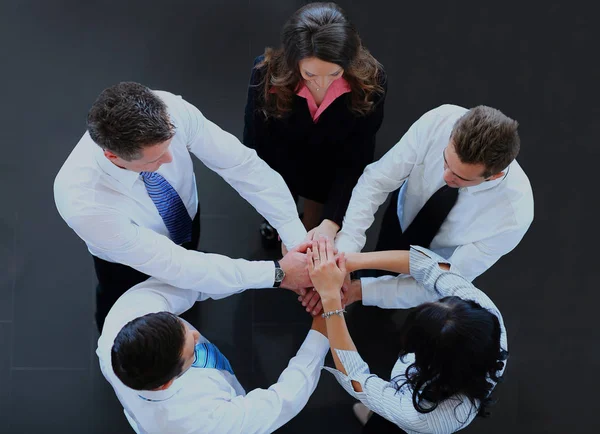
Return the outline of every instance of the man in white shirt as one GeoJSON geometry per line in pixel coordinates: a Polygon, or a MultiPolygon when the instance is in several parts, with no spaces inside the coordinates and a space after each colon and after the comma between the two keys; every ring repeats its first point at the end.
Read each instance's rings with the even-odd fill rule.
{"type": "Polygon", "coordinates": [[[298,253],[288,261],[285,281],[275,280],[275,274],[283,274],[274,261],[249,261],[193,251],[197,246],[199,234],[199,214],[196,182],[190,153],[196,155],[206,166],[220,175],[263,215],[278,231],[285,245],[291,249],[305,238],[306,232],[298,216],[295,203],[283,179],[250,149],[242,145],[239,140],[205,118],[197,108],[172,93],[151,90],[137,83],[124,82],[105,89],[90,109],[87,122],[88,129],[65,162],[55,179],[54,192],[56,205],[62,218],[85,242],[93,257],[98,281],[96,322],[100,331],[109,308],[127,289],[151,276],[180,288],[214,288],[218,291],[227,292],[281,285],[301,293],[310,285],[302,253],[298,253]]]}
{"type": "MultiPolygon", "coordinates": [[[[502,256],[508,253],[519,243],[533,220],[533,197],[529,180],[515,159],[520,149],[520,142],[517,130],[518,124],[498,110],[481,105],[470,110],[454,105],[443,105],[428,112],[415,122],[398,143],[379,160],[367,167],[354,189],[341,231],[335,241],[339,251],[359,252],[366,242],[365,232],[373,222],[376,210],[386,199],[389,193],[398,189],[398,199],[391,202],[384,218],[376,250],[407,249],[423,237],[427,240],[422,244],[450,261],[458,272],[471,281],[489,268],[502,256]],[[442,199],[441,211],[425,207],[444,186],[456,197],[442,199]],[[427,217],[419,225],[419,232],[406,237],[419,212],[427,217]]],[[[375,284],[374,288],[363,288],[363,301],[367,304],[376,304],[374,298],[385,296],[375,284]]]]}
{"type": "MultiPolygon", "coordinates": [[[[494,108],[479,106],[469,110],[455,105],[443,105],[426,113],[410,127],[398,143],[379,160],[367,166],[354,189],[341,229],[336,238],[336,247],[339,251],[360,252],[366,243],[365,233],[374,221],[374,214],[390,192],[395,192],[383,219],[376,250],[408,250],[410,245],[420,245],[430,249],[451,262],[461,275],[471,281],[484,272],[519,243],[533,221],[533,196],[528,178],[516,160],[520,145],[516,122],[494,108]]],[[[362,278],[363,305],[380,305],[387,299],[396,297],[396,292],[417,290],[415,281],[406,275],[395,278],[362,278]]],[[[311,291],[302,301],[310,310],[318,303],[318,297],[311,291]]]]}
{"type": "MultiPolygon", "coordinates": [[[[246,394],[234,374],[231,366],[224,355],[192,326],[177,316],[190,308],[195,302],[207,299],[208,295],[191,290],[176,288],[152,277],[129,290],[115,303],[107,317],[97,350],[101,369],[105,377],[113,387],[131,425],[137,433],[173,433],[256,434],[273,432],[299,413],[316,387],[329,345],[322,325],[315,321],[304,342],[276,383],[267,389],[256,389],[246,394]]],[[[213,299],[229,295],[226,290],[213,299]]]]}

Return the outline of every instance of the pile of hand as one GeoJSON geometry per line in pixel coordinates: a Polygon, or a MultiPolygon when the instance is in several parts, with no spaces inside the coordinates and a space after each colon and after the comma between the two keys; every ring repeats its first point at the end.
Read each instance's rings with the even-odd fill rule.
{"type": "Polygon", "coordinates": [[[331,301],[340,300],[341,309],[356,301],[360,286],[360,280],[351,281],[350,274],[346,270],[344,253],[338,253],[329,237],[322,235],[317,235],[313,240],[304,242],[285,254],[280,263],[286,274],[281,286],[292,290],[299,296],[298,301],[314,316],[322,312],[324,299],[331,301]]]}

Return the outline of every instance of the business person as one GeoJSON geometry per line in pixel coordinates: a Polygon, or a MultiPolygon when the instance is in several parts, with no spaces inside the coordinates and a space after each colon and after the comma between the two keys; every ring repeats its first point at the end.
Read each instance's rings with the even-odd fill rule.
{"type": "MultiPolygon", "coordinates": [[[[469,110],[455,105],[443,105],[426,113],[410,127],[398,143],[380,159],[367,167],[354,188],[341,230],[336,237],[336,247],[343,252],[360,252],[366,243],[365,233],[374,221],[374,214],[390,193],[394,192],[384,216],[375,250],[408,250],[410,245],[419,245],[428,248],[453,263],[455,270],[471,282],[517,246],[532,223],[534,211],[532,190],[528,178],[516,159],[520,149],[518,123],[498,110],[487,106],[477,106],[469,110]]],[[[415,285],[414,279],[401,279],[368,280],[363,289],[363,304],[375,305],[394,291],[410,290],[409,286],[415,285]]],[[[303,302],[310,311],[319,299],[314,292],[308,292],[303,302]]],[[[375,277],[386,274],[380,270],[368,274],[375,277]]]]}
{"type": "MultiPolygon", "coordinates": [[[[373,161],[376,135],[382,123],[387,85],[386,76],[382,66],[363,45],[357,32],[342,9],[334,3],[313,2],[306,5],[295,12],[283,27],[281,46],[277,49],[267,48],[264,54],[255,59],[251,75],[245,112],[244,144],[256,150],[259,156],[282,176],[295,198],[304,197],[303,223],[311,236],[321,234],[334,237],[341,225],[354,186],[366,166],[373,161]],[[315,167],[323,168],[319,177],[312,176],[315,167]]],[[[277,241],[277,231],[266,222],[262,224],[261,232],[267,244],[277,241]]]]}
{"type": "Polygon", "coordinates": [[[282,285],[302,293],[302,287],[310,284],[307,274],[293,268],[281,270],[278,264],[271,261],[247,261],[194,251],[199,239],[199,204],[191,153],[218,174],[277,228],[285,245],[289,248],[296,246],[306,237],[306,231],[298,217],[295,203],[283,179],[251,150],[203,116],[198,109],[178,96],[168,92],[152,90],[138,83],[123,82],[103,90],[88,112],[87,130],[67,159],[57,175],[54,186],[55,203],[61,216],[85,243],[94,260],[95,269],[99,281],[96,300],[96,321],[99,331],[112,304],[129,288],[151,276],[180,288],[218,288],[225,292],[282,285]],[[281,279],[282,271],[287,273],[287,279],[281,279]]]}
{"type": "MultiPolygon", "coordinates": [[[[428,249],[415,246],[409,251],[391,251],[334,255],[332,243],[326,239],[315,242],[307,254],[310,277],[322,300],[327,332],[336,369],[327,368],[347,392],[375,413],[366,423],[363,433],[383,433],[394,432],[443,434],[457,431],[470,424],[477,415],[485,416],[491,400],[490,394],[503,375],[508,350],[506,332],[501,314],[492,301],[456,271],[453,264],[428,249]],[[391,374],[391,380],[384,380],[370,373],[368,366],[359,355],[347,328],[339,290],[347,273],[358,269],[381,269],[412,276],[420,285],[418,289],[397,294],[400,304],[379,306],[384,308],[401,307],[416,307],[409,314],[399,333],[400,354],[391,374]]],[[[379,332],[372,329],[374,337],[379,332]]]]}
{"type": "MultiPolygon", "coordinates": [[[[239,434],[254,434],[271,433],[286,423],[301,411],[316,387],[329,345],[324,330],[314,323],[303,343],[275,384],[265,389],[256,389],[247,393],[237,379],[229,361],[209,339],[179,316],[195,303],[210,297],[206,293],[177,288],[153,278],[149,279],[133,287],[120,297],[108,314],[97,349],[101,370],[123,406],[125,415],[136,433],[239,434]]],[[[225,297],[234,291],[222,290],[215,298],[225,297]]]]}

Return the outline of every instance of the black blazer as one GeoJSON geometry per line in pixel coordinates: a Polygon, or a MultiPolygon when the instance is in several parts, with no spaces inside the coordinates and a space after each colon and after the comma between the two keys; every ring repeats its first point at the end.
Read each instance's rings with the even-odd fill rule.
{"type": "MultiPolygon", "coordinates": [[[[243,139],[245,145],[256,150],[259,156],[283,177],[292,193],[325,204],[322,219],[329,219],[341,226],[354,187],[365,167],[374,160],[375,136],[382,123],[385,95],[387,91],[387,82],[385,72],[381,72],[379,82],[386,92],[376,97],[374,110],[365,116],[356,115],[349,108],[351,93],[346,93],[339,97],[326,108],[315,123],[312,118],[305,98],[295,95],[293,101],[291,112],[282,119],[266,118],[260,111],[263,88],[258,85],[266,71],[265,67],[258,69],[253,67],[251,75],[245,112],[245,125],[243,139]]],[[[263,55],[254,60],[254,66],[263,60],[263,55]]]]}

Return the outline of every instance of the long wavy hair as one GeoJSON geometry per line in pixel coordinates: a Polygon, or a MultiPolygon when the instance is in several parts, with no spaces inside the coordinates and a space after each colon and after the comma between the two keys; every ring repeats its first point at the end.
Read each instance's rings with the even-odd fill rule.
{"type": "Polygon", "coordinates": [[[407,354],[415,353],[415,362],[409,365],[402,377],[404,381],[395,378],[398,390],[407,385],[412,393],[413,406],[419,413],[428,413],[436,409],[442,401],[460,395],[466,396],[478,411],[478,416],[489,416],[488,407],[492,402],[490,395],[494,385],[503,379],[497,372],[503,369],[508,353],[500,347],[501,328],[498,318],[475,302],[452,296],[443,298],[437,302],[423,304],[411,311],[400,331],[400,340],[401,350],[399,356],[402,361],[407,354]]]}
{"type": "Polygon", "coordinates": [[[258,84],[262,89],[262,110],[265,116],[284,117],[291,109],[293,97],[303,80],[298,63],[305,58],[315,57],[323,61],[341,66],[344,70],[343,76],[351,87],[351,98],[350,109],[358,115],[366,115],[373,109],[375,96],[385,91],[379,82],[383,73],[383,67],[362,45],[359,35],[341,8],[334,3],[326,3],[315,2],[306,5],[295,12],[282,28],[282,46],[278,49],[267,48],[264,54],[264,61],[256,65],[256,68],[266,68],[262,82],[258,84]]]}

